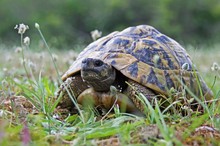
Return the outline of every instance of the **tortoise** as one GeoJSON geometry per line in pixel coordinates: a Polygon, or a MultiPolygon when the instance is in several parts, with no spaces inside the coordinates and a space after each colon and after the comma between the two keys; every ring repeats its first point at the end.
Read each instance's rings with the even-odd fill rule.
{"type": "MultiPolygon", "coordinates": [[[[148,25],[140,25],[127,28],[120,32],[118,31],[114,32],[95,41],[86,47],[79,55],[62,77],[65,85],[69,85],[78,103],[82,105],[85,100],[90,99],[94,102],[94,106],[98,107],[99,106],[106,109],[110,109],[116,102],[120,108],[124,107],[126,112],[137,114],[142,114],[144,103],[139,100],[135,94],[140,93],[149,101],[153,101],[156,98],[162,98],[167,100],[175,95],[182,96],[183,91],[187,99],[192,98],[192,94],[190,94],[186,88],[191,90],[190,91],[195,95],[201,99],[210,100],[213,96],[212,92],[208,87],[200,75],[185,49],[181,45],[171,38],[161,33],[153,27],[148,25]]],[[[64,106],[71,106],[63,99],[64,106]]],[[[192,103],[196,102],[195,98],[192,103]]]]}

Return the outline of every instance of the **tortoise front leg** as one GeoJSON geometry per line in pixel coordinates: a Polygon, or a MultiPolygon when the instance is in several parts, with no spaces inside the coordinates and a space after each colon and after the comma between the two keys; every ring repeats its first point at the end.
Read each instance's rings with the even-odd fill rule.
{"type": "Polygon", "coordinates": [[[95,107],[99,107],[103,108],[107,110],[110,110],[113,105],[114,107],[114,104],[118,104],[120,109],[122,112],[126,112],[140,116],[143,116],[143,114],[139,111],[131,100],[128,96],[124,94],[117,91],[102,92],[98,92],[93,89],[94,88],[90,88],[88,89],[87,89],[78,96],[77,101],[78,103],[84,105],[82,106],[86,106],[91,105],[95,107]]]}

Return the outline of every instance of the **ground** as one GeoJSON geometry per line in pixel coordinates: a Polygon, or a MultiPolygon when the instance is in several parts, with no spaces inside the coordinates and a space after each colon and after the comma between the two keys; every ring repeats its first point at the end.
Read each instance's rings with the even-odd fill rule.
{"type": "MultiPolygon", "coordinates": [[[[179,110],[172,114],[166,114],[159,111],[159,109],[151,109],[151,107],[147,107],[149,110],[146,117],[139,117],[122,113],[115,106],[114,112],[104,116],[98,116],[95,111],[90,109],[80,110],[79,114],[68,115],[64,117],[57,111],[55,106],[58,101],[55,97],[58,90],[60,76],[65,72],[77,55],[73,50],[52,50],[52,55],[45,49],[35,50],[27,49],[23,50],[24,55],[22,58],[22,50],[18,47],[11,47],[1,46],[0,53],[2,56],[0,59],[0,80],[1,78],[0,91],[0,145],[93,145],[116,145],[139,144],[147,144],[152,145],[157,144],[168,145],[172,144],[177,145],[217,145],[220,141],[220,124],[219,107],[216,102],[207,108],[204,114],[199,114],[191,113],[186,116],[181,116],[179,110]]],[[[208,85],[213,90],[215,98],[214,100],[218,100],[220,83],[219,67],[218,66],[220,55],[219,45],[214,45],[207,48],[203,47],[195,49],[197,47],[186,46],[187,50],[202,76],[208,85]]]]}

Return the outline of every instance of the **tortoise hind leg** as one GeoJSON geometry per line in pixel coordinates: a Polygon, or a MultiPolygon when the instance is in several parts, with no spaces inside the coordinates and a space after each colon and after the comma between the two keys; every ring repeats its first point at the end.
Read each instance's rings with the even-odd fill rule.
{"type": "Polygon", "coordinates": [[[147,99],[150,103],[152,100],[152,99],[156,97],[156,94],[150,89],[132,80],[128,80],[128,84],[129,84],[127,88],[124,92],[124,94],[126,94],[133,102],[136,107],[142,112],[144,112],[144,106],[147,106],[141,102],[141,100],[136,97],[139,93],[142,93],[147,99]]]}

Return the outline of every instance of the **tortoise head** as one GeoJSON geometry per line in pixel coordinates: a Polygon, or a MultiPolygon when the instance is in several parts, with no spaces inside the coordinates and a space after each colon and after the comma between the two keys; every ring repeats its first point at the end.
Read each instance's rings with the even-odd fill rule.
{"type": "Polygon", "coordinates": [[[116,76],[116,72],[114,68],[110,65],[106,63],[99,59],[90,58],[86,58],[82,60],[81,67],[81,75],[82,79],[92,87],[93,87],[95,91],[109,91],[111,86],[115,80],[116,76]]]}

